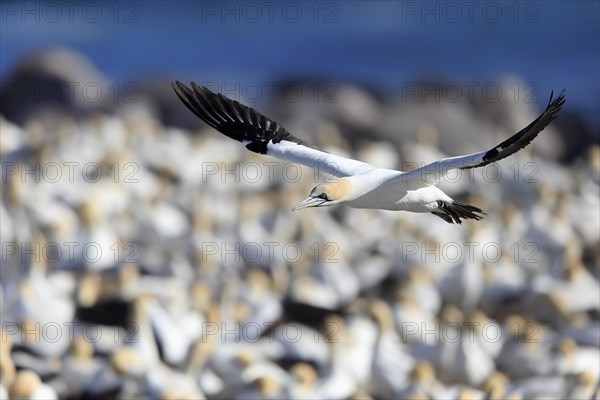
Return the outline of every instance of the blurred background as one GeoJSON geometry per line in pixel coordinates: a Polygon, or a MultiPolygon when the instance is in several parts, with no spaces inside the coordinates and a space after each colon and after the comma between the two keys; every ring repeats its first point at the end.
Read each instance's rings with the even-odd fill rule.
{"type": "Polygon", "coordinates": [[[600,6],[598,2],[277,1],[0,2],[0,152],[2,169],[0,398],[375,398],[528,398],[597,398],[600,372],[600,67],[600,6]],[[482,208],[488,214],[483,221],[452,225],[432,215],[337,207],[290,212],[323,177],[303,167],[255,154],[206,126],[181,104],[169,85],[173,80],[193,81],[253,107],[285,126],[293,134],[331,152],[366,161],[379,167],[407,170],[437,159],[488,149],[527,125],[543,111],[551,95],[565,88],[567,101],[557,119],[526,149],[493,165],[448,177],[440,186],[453,198],[482,208]]]}

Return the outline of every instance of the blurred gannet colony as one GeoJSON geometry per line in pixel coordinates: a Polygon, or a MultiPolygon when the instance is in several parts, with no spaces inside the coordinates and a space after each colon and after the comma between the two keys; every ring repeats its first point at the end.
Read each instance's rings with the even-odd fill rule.
{"type": "MultiPolygon", "coordinates": [[[[300,214],[290,210],[317,181],[311,170],[271,163],[206,127],[196,132],[164,124],[142,103],[111,113],[94,113],[75,118],[67,113],[54,114],[51,126],[33,118],[18,124],[1,117],[2,201],[0,211],[2,235],[0,397],[20,398],[327,399],[564,399],[597,399],[600,370],[600,146],[591,146],[568,165],[551,160],[536,143],[496,166],[502,175],[466,174],[444,190],[456,198],[486,209],[486,220],[455,226],[433,216],[336,207],[300,214]]],[[[357,86],[341,86],[339,104],[316,112],[301,112],[304,103],[292,104],[280,120],[296,132],[315,128],[315,142],[324,149],[389,168],[401,168],[404,163],[434,160],[454,150],[438,143],[466,144],[454,154],[475,149],[456,132],[439,127],[425,111],[413,138],[405,138],[396,153],[389,131],[411,130],[397,115],[420,106],[388,99],[383,105],[357,86]],[[343,133],[345,126],[382,130],[357,144],[343,133]]],[[[451,106],[462,110],[451,120],[494,142],[540,112],[532,107],[514,126],[505,126],[463,103],[451,106]]],[[[523,113],[522,104],[505,102],[506,115],[523,113]]],[[[559,126],[548,127],[559,137],[559,126]]]]}

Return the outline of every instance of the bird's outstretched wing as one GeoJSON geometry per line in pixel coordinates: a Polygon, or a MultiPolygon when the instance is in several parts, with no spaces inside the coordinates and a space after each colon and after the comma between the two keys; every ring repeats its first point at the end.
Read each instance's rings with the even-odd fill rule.
{"type": "Polygon", "coordinates": [[[177,80],[172,86],[174,90],[183,103],[196,115],[206,123],[223,134],[246,145],[247,149],[257,153],[269,155],[304,165],[315,169],[319,172],[337,177],[351,176],[373,169],[372,165],[355,160],[337,156],[314,147],[295,137],[284,128],[276,122],[266,117],[255,110],[225,96],[214,92],[191,81],[191,89],[177,80]]]}
{"type": "Polygon", "coordinates": [[[455,169],[467,169],[485,166],[493,162],[503,159],[516,152],[528,145],[548,124],[555,119],[558,113],[565,102],[564,88],[555,100],[552,92],[547,106],[544,112],[537,118],[527,126],[514,135],[490,150],[466,155],[442,159],[428,164],[422,167],[403,173],[397,177],[398,181],[404,181],[417,179],[430,184],[438,183],[445,175],[449,171],[455,169]]]}

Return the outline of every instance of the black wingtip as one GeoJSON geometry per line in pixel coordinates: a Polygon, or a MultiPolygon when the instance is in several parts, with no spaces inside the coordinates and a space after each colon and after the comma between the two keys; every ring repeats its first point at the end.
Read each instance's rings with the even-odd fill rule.
{"type": "Polygon", "coordinates": [[[554,97],[554,91],[551,91],[551,94],[548,102],[547,109],[550,108],[555,107],[558,112],[562,106],[566,101],[565,94],[566,90],[564,87],[559,93],[555,100],[554,97]]]}
{"type": "Polygon", "coordinates": [[[186,104],[187,103],[185,99],[183,98],[185,92],[183,88],[186,87],[179,81],[174,81],[176,82],[171,82],[171,86],[178,98],[186,104]]]}
{"type": "Polygon", "coordinates": [[[171,83],[172,88],[185,106],[208,125],[232,139],[242,142],[251,142],[245,145],[251,151],[263,154],[267,153],[267,147],[269,143],[276,144],[283,140],[290,141],[305,145],[303,142],[293,136],[284,128],[275,121],[268,118],[253,109],[225,96],[220,93],[215,93],[191,80],[189,87],[179,81],[175,81],[171,83]]]}
{"type": "Polygon", "coordinates": [[[177,81],[170,83],[175,93],[185,106],[197,116],[203,120],[209,125],[214,127],[214,121],[207,120],[207,117],[201,111],[202,108],[198,101],[199,100],[194,97],[194,93],[186,86],[181,82],[177,80],[177,81]]]}
{"type": "Polygon", "coordinates": [[[174,90],[177,95],[179,88],[180,87],[178,87],[180,83],[179,81],[173,81],[175,82],[171,82],[171,86],[173,90],[174,90]]]}
{"type": "Polygon", "coordinates": [[[526,127],[495,147],[486,152],[480,163],[459,168],[466,169],[484,166],[492,162],[500,160],[514,153],[528,145],[540,132],[556,118],[566,100],[565,95],[566,90],[562,89],[558,96],[554,99],[554,91],[551,92],[550,98],[547,106],[543,113],[526,127]]]}
{"type": "Polygon", "coordinates": [[[181,91],[185,91],[183,90],[187,88],[186,87],[183,83],[178,80],[171,82],[171,86],[176,93],[180,92],[181,91]]]}
{"type": "Polygon", "coordinates": [[[566,101],[565,94],[566,90],[564,88],[559,92],[558,96],[554,99],[554,92],[552,91],[544,114],[547,114],[548,123],[555,119],[557,117],[558,113],[562,108],[562,107],[566,101]]]}
{"type": "Polygon", "coordinates": [[[171,82],[171,86],[175,93],[177,94],[181,100],[182,96],[186,97],[185,96],[189,90],[183,83],[177,80],[173,82],[171,82]]]}

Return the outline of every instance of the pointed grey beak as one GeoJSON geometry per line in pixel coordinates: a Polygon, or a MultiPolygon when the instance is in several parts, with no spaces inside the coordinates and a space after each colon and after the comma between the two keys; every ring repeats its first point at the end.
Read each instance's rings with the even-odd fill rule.
{"type": "Polygon", "coordinates": [[[300,209],[312,207],[317,207],[326,202],[326,200],[316,197],[309,196],[304,200],[295,206],[293,207],[292,211],[300,210],[300,209]]]}

